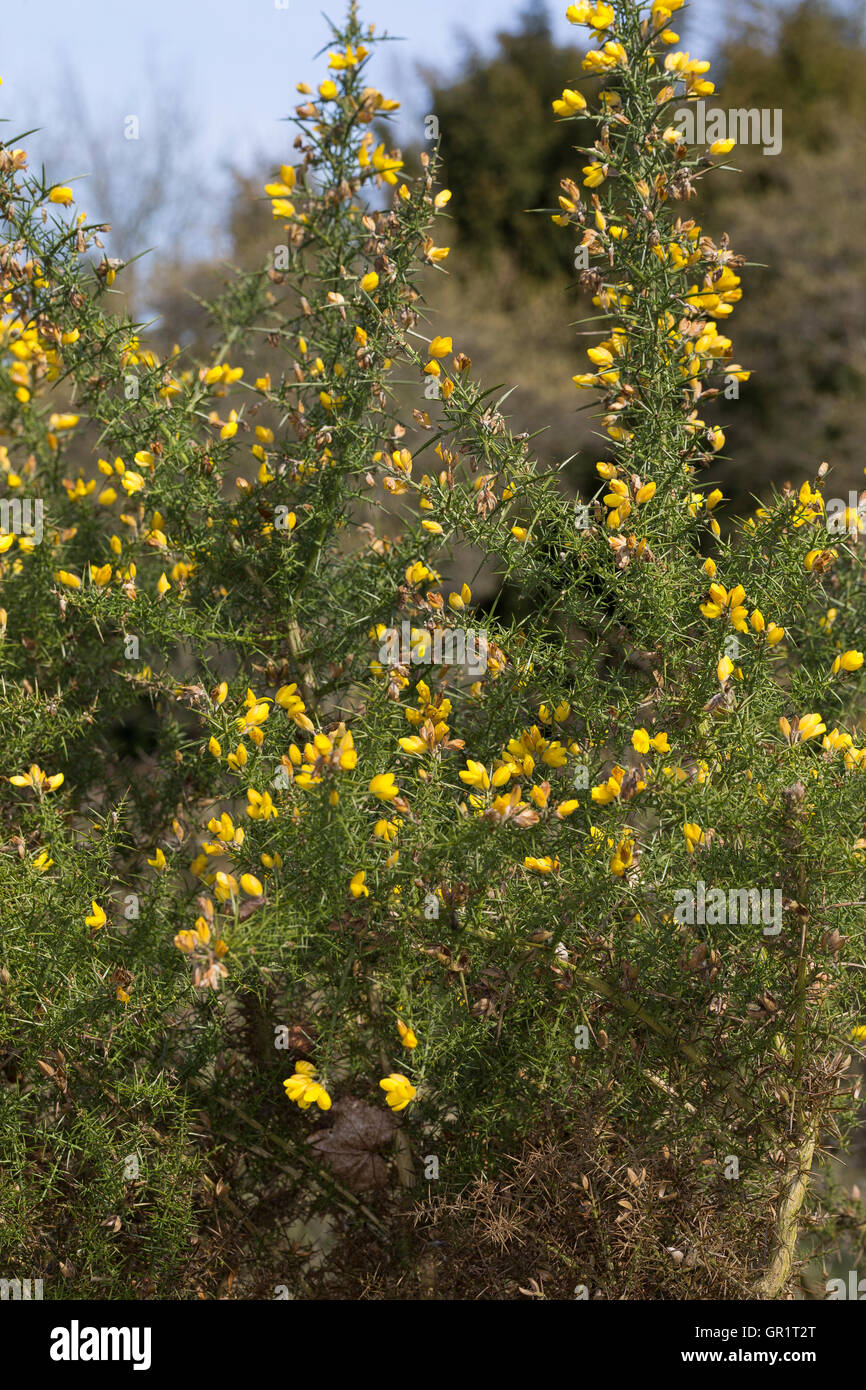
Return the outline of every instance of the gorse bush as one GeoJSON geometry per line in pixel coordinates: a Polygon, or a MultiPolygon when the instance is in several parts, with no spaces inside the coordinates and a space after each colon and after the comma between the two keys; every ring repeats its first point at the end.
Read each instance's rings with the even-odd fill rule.
{"type": "Polygon", "coordinates": [[[745,257],[702,233],[691,197],[724,167],[729,144],[688,149],[672,111],[713,88],[667,26],[679,3],[570,5],[568,19],[590,30],[584,71],[604,80],[596,111],[572,87],[554,94],[554,117],[594,130],[552,212],[589,298],[574,383],[597,416],[599,489],[575,505],[474,375],[456,323],[438,323],[416,288],[424,269],[447,265],[447,203],[432,155],[410,179],[388,134],[389,102],[367,80],[378,37],[351,6],[317,90],[302,86],[293,153],[266,184],[261,215],[273,218],[275,253],[259,271],[236,275],[209,309],[220,348],[202,363],[180,349],[158,361],[134,324],[111,310],[117,266],[67,188],[36,178],[13,140],[0,150],[3,484],[2,587],[3,855],[0,1268],[45,1279],[50,1296],[212,1296],[229,1271],[248,1294],[419,1290],[508,1295],[544,1268],[547,1292],[605,1297],[778,1296],[788,1286],[805,1183],[816,1150],[844,1135],[856,1113],[851,1063],[861,1029],[866,748],[862,746],[862,553],[855,516],[843,535],[828,535],[821,466],[721,534],[722,495],[701,482],[748,379],[727,336],[745,257]],[[472,584],[483,569],[522,594],[516,617],[474,610],[472,584]],[[316,1213],[340,1244],[317,1270],[301,1247],[316,1213]],[[423,1234],[436,1227],[453,1258],[437,1265],[423,1234]]]}

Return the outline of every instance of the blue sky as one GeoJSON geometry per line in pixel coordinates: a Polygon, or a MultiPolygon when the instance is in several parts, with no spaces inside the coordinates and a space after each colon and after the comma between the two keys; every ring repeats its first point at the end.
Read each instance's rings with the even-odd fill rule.
{"type": "MultiPolygon", "coordinates": [[[[26,142],[32,157],[48,159],[52,178],[86,174],[99,159],[118,161],[132,180],[146,147],[123,139],[124,118],[138,115],[141,141],[173,139],[180,145],[175,166],[167,168],[159,199],[182,201],[191,184],[183,162],[192,163],[206,190],[187,211],[202,230],[218,222],[228,161],[249,169],[288,154],[288,127],[280,122],[298,100],[294,85],[301,80],[321,80],[325,63],[313,58],[329,37],[323,11],[340,18],[343,0],[204,0],[125,0],[31,0],[31,22],[6,26],[0,62],[0,115],[11,120],[5,135],[39,124],[45,133],[26,142]],[[86,102],[95,148],[83,153],[70,112],[70,90],[77,84],[86,102]],[[173,93],[179,93],[190,118],[189,129],[177,137],[173,93]]],[[[362,5],[362,19],[406,40],[381,49],[372,78],[382,91],[403,101],[402,132],[415,131],[428,106],[417,69],[419,62],[447,73],[458,69],[466,35],[488,50],[498,29],[514,27],[526,0],[370,0],[362,5]]],[[[719,0],[693,0],[694,23],[699,35],[691,47],[706,57],[712,48],[719,0]]],[[[552,0],[548,6],[558,38],[580,43],[585,32],[564,20],[567,0],[552,0]]],[[[81,205],[92,215],[105,215],[83,196],[81,205]]]]}

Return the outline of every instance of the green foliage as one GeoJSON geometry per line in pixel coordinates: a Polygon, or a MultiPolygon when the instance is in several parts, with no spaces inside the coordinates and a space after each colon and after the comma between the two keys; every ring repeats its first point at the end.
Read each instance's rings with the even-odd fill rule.
{"type": "MultiPolygon", "coordinates": [[[[219,346],[201,362],[178,350],[161,361],[108,306],[115,267],[86,259],[99,231],[62,218],[48,190],[2,150],[4,495],[44,502],[44,536],[2,538],[4,776],[0,900],[16,907],[2,934],[0,1145],[10,1172],[0,1226],[2,1264],[75,1292],[212,1293],[227,1255],[197,1249],[217,1169],[230,1168],[263,1215],[270,1201],[310,1216],[335,1211],[386,1239],[412,1211],[430,1156],[455,1212],[477,1180],[544,1136],[584,1175],[595,1164],[604,1192],[579,1214],[603,1231],[582,1272],[605,1295],[677,1296],[665,1249],[691,1228],[689,1210],[656,1202],[656,1175],[694,1195],[731,1257],[723,1270],[702,1254],[693,1291],[743,1297],[769,1262],[755,1252],[789,1239],[773,1227],[773,1203],[794,1154],[848,1128],[856,1110],[847,1076],[851,1031],[862,1019],[863,878],[862,549],[855,537],[828,541],[819,470],[723,536],[703,473],[726,442],[702,412],[736,378],[726,319],[739,300],[741,259],[686,218],[689,192],[717,160],[666,135],[666,83],[700,94],[701,74],[665,67],[660,25],[630,0],[617,0],[588,69],[602,68],[607,105],[562,124],[588,163],[552,214],[594,300],[589,368],[573,380],[592,392],[603,459],[581,522],[557,472],[543,470],[461,352],[461,325],[430,331],[417,279],[446,263],[432,160],[414,177],[370,130],[390,109],[365,76],[373,38],[350,7],[325,84],[298,105],[298,161],[265,186],[281,241],[277,258],[237,275],[208,309],[219,346]],[[481,627],[469,584],[450,579],[469,559],[523,596],[513,615],[488,610],[476,667],[456,647],[481,627]],[[611,1172],[617,1154],[651,1180],[631,1262],[613,1258],[620,1208],[611,1172]],[[775,918],[681,913],[700,886],[768,895],[775,918]],[[363,1163],[307,1146],[354,1102],[364,1121],[363,1163]],[[25,1225],[48,1202],[64,1213],[36,1243],[25,1225]],[[722,1175],[731,1154],[741,1163],[739,1187],[722,1175]],[[411,651],[388,650],[405,623],[411,651]]],[[[308,1289],[289,1245],[280,1251],[286,1282],[308,1289]]],[[[255,1267],[263,1290],[276,1267],[273,1248],[255,1267]]],[[[414,1258],[404,1232],[396,1263],[414,1258]]]]}

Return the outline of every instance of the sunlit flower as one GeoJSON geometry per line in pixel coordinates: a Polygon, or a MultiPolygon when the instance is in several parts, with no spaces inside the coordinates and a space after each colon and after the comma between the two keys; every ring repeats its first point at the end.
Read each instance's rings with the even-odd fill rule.
{"type": "Polygon", "coordinates": [[[378,1086],[386,1092],[387,1103],[393,1112],[402,1111],[413,1100],[417,1093],[416,1089],[405,1076],[399,1073],[394,1072],[380,1081],[378,1086]]]}
{"type": "Polygon", "coordinates": [[[863,666],[864,660],[864,654],[858,650],[848,650],[836,657],[832,666],[832,673],[836,674],[841,670],[847,672],[854,672],[858,670],[863,666]]]}
{"type": "Polygon", "coordinates": [[[415,1049],[418,1045],[418,1040],[413,1030],[405,1024],[399,1017],[396,1024],[402,1045],[408,1049],[415,1049]]]}
{"type": "Polygon", "coordinates": [[[8,780],[11,784],[20,787],[30,787],[40,794],[54,790],[60,787],[64,781],[64,773],[59,773],[51,775],[47,774],[36,764],[31,764],[27,773],[10,776],[8,780]]]}
{"type": "Polygon", "coordinates": [[[368,897],[370,892],[365,883],[366,873],[364,870],[360,870],[355,873],[350,881],[349,890],[353,898],[368,897]]]}
{"type": "Polygon", "coordinates": [[[399,788],[396,784],[394,774],[389,772],[374,776],[369,783],[369,791],[377,798],[384,801],[393,801],[400,795],[399,788]]]}
{"type": "Polygon", "coordinates": [[[527,855],[524,859],[524,867],[533,871],[546,875],[559,871],[560,863],[558,857],[552,856],[545,856],[540,858],[527,855]]]}
{"type": "Polygon", "coordinates": [[[295,1073],[283,1083],[288,1098],[304,1110],[315,1104],[323,1111],[330,1109],[332,1104],[331,1097],[321,1084],[313,1080],[317,1070],[312,1063],[300,1061],[295,1064],[295,1073]]]}
{"type": "Polygon", "coordinates": [[[697,823],[692,823],[688,822],[683,825],[683,831],[686,841],[686,847],[689,854],[693,853],[695,848],[705,843],[705,833],[697,823]]]}

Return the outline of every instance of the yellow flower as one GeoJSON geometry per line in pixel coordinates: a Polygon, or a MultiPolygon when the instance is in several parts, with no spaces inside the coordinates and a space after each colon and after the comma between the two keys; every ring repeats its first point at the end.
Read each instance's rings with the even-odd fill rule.
{"type": "Polygon", "coordinates": [[[779,717],[779,726],[787,741],[792,745],[828,732],[820,714],[813,712],[793,719],[793,724],[784,717],[779,717]]]}
{"type": "Polygon", "coordinates": [[[823,573],[827,570],[834,559],[838,557],[838,552],[833,549],[822,550],[818,549],[811,549],[804,558],[804,567],[811,572],[823,573]]]}
{"type": "Polygon", "coordinates": [[[620,797],[622,782],[625,776],[625,769],[618,766],[612,769],[611,774],[606,782],[591,788],[591,799],[598,804],[605,805],[620,797]]]}
{"type": "Polygon", "coordinates": [[[538,858],[531,856],[524,857],[524,867],[526,868],[546,875],[558,871],[560,867],[560,862],[558,857],[546,856],[542,858],[538,858]]]}
{"type": "Polygon", "coordinates": [[[662,753],[670,752],[667,733],[660,733],[651,737],[645,728],[638,728],[632,734],[632,746],[639,754],[646,754],[651,748],[656,751],[662,753]]]}
{"type": "Polygon", "coordinates": [[[240,716],[236,719],[236,726],[241,733],[262,724],[268,719],[270,712],[270,705],[268,701],[257,701],[240,716]]]}
{"type": "Polygon", "coordinates": [[[650,741],[648,731],[642,727],[634,731],[632,737],[632,745],[635,751],[641,754],[645,754],[649,751],[650,741]]]}
{"type": "Polygon", "coordinates": [[[68,206],[74,201],[72,190],[64,186],[55,186],[50,191],[48,196],[50,203],[68,206]]]}
{"type": "Polygon", "coordinates": [[[612,354],[608,348],[601,345],[587,349],[587,355],[595,366],[608,367],[613,364],[613,358],[612,354]]]}
{"type": "Polygon", "coordinates": [[[64,774],[60,773],[49,776],[40,769],[38,765],[32,764],[27,773],[14,775],[8,778],[9,782],[13,785],[21,787],[30,787],[42,794],[47,791],[53,791],[64,783],[64,774]]]}
{"type": "Polygon", "coordinates": [[[390,772],[376,775],[369,783],[369,791],[377,798],[384,801],[393,801],[400,795],[399,788],[395,782],[394,774],[390,772]]]}
{"type": "Polygon", "coordinates": [[[317,1069],[309,1062],[297,1062],[293,1076],[284,1080],[283,1084],[289,1099],[298,1104],[299,1108],[306,1110],[314,1103],[322,1110],[330,1110],[332,1103],[331,1098],[321,1084],[313,1080],[317,1069]]]}
{"type": "Polygon", "coordinates": [[[366,875],[364,870],[360,870],[351,878],[349,886],[349,890],[352,896],[357,899],[363,896],[369,896],[369,890],[365,884],[365,879],[366,875]]]}
{"type": "Polygon", "coordinates": [[[414,1031],[398,1018],[397,1023],[397,1027],[400,1037],[402,1045],[408,1049],[415,1049],[418,1045],[418,1041],[414,1031]]]}
{"type": "Polygon", "coordinates": [[[230,412],[228,421],[220,428],[220,440],[228,440],[234,437],[238,429],[238,418],[237,411],[233,410],[230,412]]]}
{"type": "MultiPolygon", "coordinates": [[[[261,793],[250,787],[247,791],[248,802],[247,813],[250,818],[255,820],[260,819],[266,820],[278,817],[278,811],[274,806],[269,792],[261,793]]],[[[239,744],[239,751],[244,746],[239,744]]],[[[244,751],[244,762],[246,761],[245,750],[244,751]]],[[[231,759],[233,755],[229,755],[229,762],[231,759]]]]}
{"type": "Polygon", "coordinates": [[[595,188],[601,185],[605,181],[606,175],[606,166],[597,161],[594,161],[586,166],[583,166],[582,171],[586,177],[583,180],[585,186],[591,188],[595,188]]]}
{"type": "Polygon", "coordinates": [[[440,575],[426,566],[421,560],[410,563],[405,572],[406,583],[416,587],[426,581],[436,584],[440,581],[440,575]]]}
{"type": "Polygon", "coordinates": [[[155,852],[154,859],[148,859],[147,863],[158,871],[165,869],[167,864],[166,858],[162,849],[158,847],[155,852]]]}
{"type": "Polygon", "coordinates": [[[379,1085],[386,1093],[387,1104],[395,1112],[403,1110],[413,1100],[417,1093],[416,1089],[405,1076],[399,1073],[393,1072],[386,1078],[380,1080],[379,1085]]]}
{"type": "Polygon", "coordinates": [[[852,649],[845,652],[834,660],[832,668],[833,674],[836,674],[840,669],[846,672],[854,672],[858,670],[863,666],[864,660],[864,655],[861,651],[852,649]]]}
{"type": "Polygon", "coordinates": [[[92,910],[91,914],[85,918],[85,923],[93,929],[99,929],[104,925],[107,919],[106,914],[100,905],[94,900],[92,900],[92,910]]]}
{"type": "Polygon", "coordinates": [[[246,765],[248,756],[244,745],[241,741],[235,751],[227,755],[227,760],[229,764],[235,771],[239,771],[246,765]]]}
{"type": "Polygon", "coordinates": [[[262,883],[257,877],[250,873],[244,873],[240,879],[240,886],[243,893],[249,897],[261,897],[264,891],[262,883]]]}
{"type": "Polygon", "coordinates": [[[467,769],[459,772],[460,779],[468,785],[481,790],[487,790],[490,786],[490,777],[483,765],[471,759],[467,759],[467,769]]]}
{"type": "Polygon", "coordinates": [[[377,288],[379,281],[379,276],[374,270],[364,275],[360,281],[360,289],[366,293],[370,293],[377,288]]]}
{"type": "Polygon", "coordinates": [[[444,357],[453,351],[453,341],[451,337],[440,336],[436,336],[431,342],[429,346],[429,354],[431,358],[439,358],[444,357]]]}
{"type": "Polygon", "coordinates": [[[574,89],[567,88],[561,93],[561,98],[553,102],[552,106],[555,113],[563,117],[568,117],[586,109],[586,100],[581,93],[574,89]]]}
{"type": "Polygon", "coordinates": [[[689,854],[694,853],[695,847],[705,843],[705,833],[697,823],[684,823],[683,830],[686,840],[686,846],[689,854]]]}
{"type": "Polygon", "coordinates": [[[55,572],[54,577],[57,582],[61,583],[65,586],[75,589],[81,589],[81,579],[72,573],[62,569],[55,572]]]}
{"type": "Polygon", "coordinates": [[[623,838],[618,845],[615,853],[609,861],[610,872],[619,877],[624,877],[633,860],[633,847],[629,838],[623,838]]]}
{"type": "Polygon", "coordinates": [[[397,836],[398,830],[398,824],[394,821],[389,821],[385,819],[379,819],[376,823],[374,829],[374,835],[389,844],[397,836]]]}

